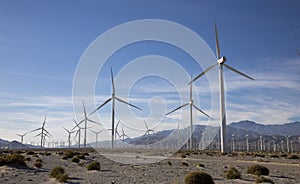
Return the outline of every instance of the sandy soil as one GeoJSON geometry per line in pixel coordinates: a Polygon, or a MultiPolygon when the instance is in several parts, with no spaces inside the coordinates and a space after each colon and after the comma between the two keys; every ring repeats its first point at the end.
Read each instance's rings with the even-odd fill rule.
{"type": "MultiPolygon", "coordinates": [[[[178,153],[157,163],[138,165],[123,164],[110,160],[96,152],[91,153],[84,159],[80,160],[81,165],[72,162],[71,159],[63,160],[61,155],[57,154],[57,151],[51,151],[51,156],[47,156],[38,154],[38,158],[42,159],[43,166],[40,169],[33,166],[37,157],[24,154],[25,157],[31,157],[31,161],[27,162],[28,167],[14,167],[4,166],[0,167],[0,183],[58,183],[54,179],[49,177],[50,170],[56,166],[62,166],[66,171],[70,178],[68,183],[89,183],[110,184],[114,183],[127,184],[131,183],[141,184],[145,183],[170,184],[184,183],[184,178],[187,173],[191,171],[203,171],[211,175],[216,184],[227,183],[235,184],[242,183],[255,183],[255,176],[246,174],[247,167],[257,163],[265,166],[270,170],[270,174],[266,178],[270,179],[277,184],[281,184],[300,183],[300,164],[299,160],[292,160],[284,158],[276,158],[264,157],[266,158],[242,155],[233,156],[227,155],[210,156],[206,154],[184,153],[178,153]],[[242,179],[232,180],[225,179],[223,171],[232,166],[236,167],[242,173],[242,179]],[[92,161],[99,161],[101,164],[101,171],[88,171],[85,166],[92,161]],[[182,158],[183,154],[187,158],[182,158]],[[188,164],[183,166],[183,162],[188,164]],[[201,163],[204,167],[199,166],[201,163]]],[[[142,156],[138,156],[134,159],[149,159],[142,156]]]]}

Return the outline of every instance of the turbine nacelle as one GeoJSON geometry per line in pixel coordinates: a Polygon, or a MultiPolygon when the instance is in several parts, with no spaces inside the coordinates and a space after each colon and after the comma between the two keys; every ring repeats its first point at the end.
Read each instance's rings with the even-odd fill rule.
{"type": "Polygon", "coordinates": [[[221,64],[225,63],[227,59],[226,58],[224,55],[223,58],[222,56],[219,60],[218,58],[218,63],[221,64]]]}

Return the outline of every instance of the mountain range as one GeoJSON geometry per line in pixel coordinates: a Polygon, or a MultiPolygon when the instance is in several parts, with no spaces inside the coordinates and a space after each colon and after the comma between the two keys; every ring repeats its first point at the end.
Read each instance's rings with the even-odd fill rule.
{"type": "MultiPolygon", "coordinates": [[[[294,122],[282,124],[266,125],[260,124],[253,121],[245,120],[241,121],[232,123],[227,126],[227,139],[231,140],[234,135],[236,140],[245,140],[246,134],[248,137],[250,142],[257,139],[261,136],[266,137],[266,140],[276,136],[284,141],[284,137],[288,136],[300,139],[300,122],[294,122]]],[[[145,135],[133,138],[128,138],[123,141],[129,144],[140,145],[151,144],[157,142],[167,137],[171,137],[169,140],[171,141],[170,144],[177,144],[176,142],[178,135],[184,135],[189,136],[189,126],[188,128],[177,130],[165,130],[157,132],[149,136],[145,135]]],[[[211,132],[212,135],[218,135],[219,127],[206,126],[200,125],[195,125],[194,128],[193,136],[196,142],[200,141],[203,132],[211,132]]],[[[0,148],[5,149],[33,148],[36,146],[28,145],[24,145],[16,141],[9,141],[0,139],[0,148]]],[[[109,141],[103,141],[98,145],[105,145],[105,147],[109,147],[109,141]]],[[[217,141],[218,136],[210,138],[217,141]]],[[[121,144],[123,142],[120,140],[117,141],[121,144]]],[[[95,143],[90,143],[91,146],[95,145],[95,143]]]]}

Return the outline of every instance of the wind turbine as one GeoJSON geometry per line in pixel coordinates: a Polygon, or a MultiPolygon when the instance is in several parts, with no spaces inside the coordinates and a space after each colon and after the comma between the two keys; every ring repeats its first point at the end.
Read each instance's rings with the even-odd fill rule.
{"type": "Polygon", "coordinates": [[[112,101],[112,130],[111,128],[112,134],[112,143],[111,147],[114,148],[115,130],[114,131],[115,127],[114,123],[115,119],[115,102],[116,100],[120,102],[128,105],[137,109],[142,110],[142,109],[121,99],[116,96],[115,94],[115,90],[113,74],[112,67],[111,68],[111,79],[112,91],[111,98],[108,99],[102,104],[91,113],[90,114],[90,115],[94,113],[105,105],[109,102],[112,101]]]}
{"type": "Polygon", "coordinates": [[[21,138],[21,144],[23,144],[23,140],[24,136],[28,134],[28,132],[27,132],[23,134],[15,134],[21,138]]]}
{"type": "Polygon", "coordinates": [[[68,146],[70,149],[71,145],[71,134],[77,131],[70,131],[65,128],[66,127],[63,127],[68,134],[68,142],[69,146],[68,146]]]}
{"type": "MultiPolygon", "coordinates": [[[[118,131],[118,128],[120,121],[119,119],[118,122],[116,125],[115,130],[114,128],[115,132],[115,136],[114,141],[115,141],[115,145],[116,147],[116,142],[117,136],[121,136],[120,135],[118,131]]],[[[113,130],[111,129],[106,129],[109,130],[113,130]]]]}
{"type": "Polygon", "coordinates": [[[75,129],[75,128],[79,128],[78,129],[75,135],[75,139],[78,135],[78,148],[80,148],[81,140],[80,142],[81,136],[81,129],[86,129],[81,127],[80,127],[78,123],[77,123],[75,119],[73,119],[74,124],[75,122],[75,127],[72,128],[71,131],[75,129]]]}
{"type": "Polygon", "coordinates": [[[124,146],[124,141],[125,137],[129,138],[130,137],[126,134],[125,133],[122,125],[122,134],[118,136],[120,137],[118,138],[122,138],[123,144],[124,146]]]}
{"type": "Polygon", "coordinates": [[[103,129],[97,132],[93,130],[90,129],[91,132],[95,133],[96,137],[96,149],[98,146],[97,147],[98,139],[98,134],[99,134],[106,129],[103,129]]]}
{"type": "Polygon", "coordinates": [[[87,128],[87,123],[90,122],[97,124],[102,126],[102,124],[92,120],[88,118],[86,111],[85,105],[83,101],[84,116],[84,119],[82,120],[78,123],[79,125],[84,122],[85,122],[84,129],[85,133],[84,131],[85,135],[84,133],[84,148],[86,148],[86,142],[87,128]]]}
{"type": "Polygon", "coordinates": [[[215,28],[216,46],[217,62],[209,67],[193,79],[192,82],[196,81],[198,79],[213,68],[217,66],[219,67],[219,84],[220,104],[220,117],[221,137],[221,151],[222,153],[226,153],[228,148],[227,145],[226,121],[225,102],[224,86],[223,67],[224,66],[230,70],[249,79],[254,80],[254,79],[247,75],[237,70],[226,64],[225,63],[227,59],[223,56],[222,58],[220,55],[220,48],[219,44],[217,28],[216,23],[215,24],[215,28]]]}
{"type": "Polygon", "coordinates": [[[41,140],[40,144],[41,148],[43,147],[45,139],[47,138],[45,137],[48,137],[53,136],[45,129],[45,125],[47,116],[46,114],[44,120],[42,127],[34,130],[29,132],[34,132],[40,130],[41,130],[41,133],[40,133],[34,137],[41,136],[41,140]]]}
{"type": "Polygon", "coordinates": [[[191,82],[189,83],[190,87],[190,97],[189,102],[182,105],[171,111],[164,115],[166,116],[188,105],[189,105],[190,111],[190,149],[193,149],[193,144],[194,146],[193,141],[194,143],[193,136],[193,108],[194,108],[203,114],[211,119],[212,119],[211,117],[195,105],[192,97],[192,76],[191,78],[191,82]]]}
{"type": "MultiPolygon", "coordinates": [[[[147,136],[147,142],[149,142],[149,138],[149,137],[151,133],[154,134],[155,134],[155,132],[152,128],[151,130],[146,123],[146,121],[144,121],[144,122],[146,129],[144,136],[148,135],[147,136]]],[[[147,143],[149,144],[151,143],[147,143]]]]}

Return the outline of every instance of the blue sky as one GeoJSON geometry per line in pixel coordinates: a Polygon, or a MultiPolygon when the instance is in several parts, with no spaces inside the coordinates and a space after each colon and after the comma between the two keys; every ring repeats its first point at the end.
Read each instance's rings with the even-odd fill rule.
{"type": "MultiPolygon", "coordinates": [[[[73,78],[80,59],[84,52],[93,41],[104,32],[118,25],[131,21],[143,19],[162,19],[178,23],[190,29],[199,35],[215,53],[215,41],[213,25],[217,21],[221,51],[221,55],[225,55],[228,59],[228,64],[255,78],[254,83],[225,69],[227,110],[228,123],[247,119],[252,120],[265,124],[277,124],[300,120],[299,100],[300,92],[300,57],[295,49],[300,49],[300,5],[297,0],[279,1],[215,1],[211,2],[197,1],[179,1],[175,0],[157,1],[143,0],[117,1],[29,1],[1,1],[0,12],[0,124],[0,137],[11,140],[19,138],[14,134],[25,132],[39,127],[42,123],[44,115],[48,114],[47,127],[54,136],[53,140],[66,140],[67,136],[61,127],[73,128],[72,118],[76,116],[73,110],[72,95],[73,78]]],[[[157,77],[148,77],[136,83],[130,91],[129,101],[143,108],[143,112],[132,110],[133,114],[139,117],[140,123],[137,127],[140,131],[129,130],[139,121],[134,121],[125,125],[132,137],[143,134],[143,119],[147,120],[150,126],[159,130],[167,128],[175,128],[179,113],[175,113],[158,127],[155,116],[155,112],[166,112],[180,105],[178,94],[175,89],[168,82],[157,77]]],[[[111,95],[109,70],[112,65],[115,75],[133,59],[148,55],[160,55],[174,60],[186,70],[191,75],[196,75],[203,71],[188,54],[175,47],[162,43],[148,41],[129,45],[116,52],[105,64],[100,72],[95,86],[96,102],[86,104],[89,112],[111,95]]],[[[214,119],[218,119],[218,111],[210,112],[210,92],[207,88],[207,81],[205,78],[196,82],[194,88],[200,93],[193,98],[199,98],[201,103],[196,105],[211,113],[214,119]]],[[[108,129],[110,125],[110,104],[92,118],[98,118],[108,129]]],[[[181,114],[188,127],[186,108],[181,114]]],[[[126,96],[117,87],[117,93],[127,100],[126,96]]],[[[24,140],[39,142],[30,135],[24,140]]],[[[188,97],[188,87],[181,89],[188,97]]],[[[91,125],[95,129],[100,129],[104,127],[91,125]]],[[[77,119],[83,118],[76,114],[77,119]]]]}

